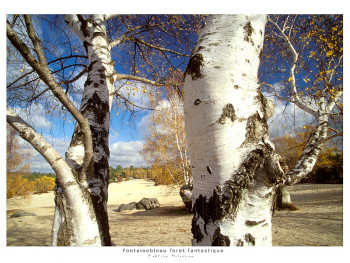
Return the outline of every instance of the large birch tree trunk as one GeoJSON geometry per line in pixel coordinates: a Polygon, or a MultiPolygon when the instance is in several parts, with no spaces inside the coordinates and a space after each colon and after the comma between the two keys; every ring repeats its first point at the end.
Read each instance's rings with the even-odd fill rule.
{"type": "MultiPolygon", "coordinates": [[[[84,150],[83,138],[80,125],[76,125],[75,130],[73,134],[71,143],[66,154],[66,160],[70,167],[79,174],[78,180],[80,184],[90,195],[101,237],[102,245],[111,245],[111,240],[109,232],[109,228],[107,208],[108,194],[109,168],[109,132],[110,112],[113,96],[109,96],[114,90],[114,63],[111,58],[110,46],[108,42],[105,27],[106,21],[104,15],[95,15],[85,21],[81,16],[69,15],[65,16],[66,21],[69,25],[82,40],[89,58],[88,76],[84,86],[84,91],[80,108],[80,111],[89,122],[92,136],[93,156],[93,161],[91,165],[86,168],[86,172],[82,172],[83,166],[84,150]]],[[[58,236],[57,244],[69,245],[70,235],[69,226],[67,226],[68,219],[59,217],[65,217],[66,211],[65,199],[61,192],[59,183],[56,188],[56,193],[55,197],[56,209],[53,229],[52,238],[54,245],[58,236]],[[60,234],[57,233],[59,229],[60,234]]]]}
{"type": "Polygon", "coordinates": [[[202,30],[189,62],[186,72],[184,90],[185,94],[184,98],[185,120],[194,185],[192,198],[194,214],[192,223],[193,245],[204,245],[237,246],[272,245],[271,223],[275,186],[282,179],[283,171],[279,163],[279,156],[275,154],[273,146],[269,140],[267,120],[273,113],[273,104],[263,97],[258,80],[259,55],[262,53],[266,15],[216,15],[209,17],[206,24],[202,30]]]}

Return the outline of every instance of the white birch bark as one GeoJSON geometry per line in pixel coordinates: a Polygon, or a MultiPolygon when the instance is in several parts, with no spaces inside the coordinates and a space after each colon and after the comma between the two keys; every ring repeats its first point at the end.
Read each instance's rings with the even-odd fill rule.
{"type": "Polygon", "coordinates": [[[78,184],[71,169],[59,154],[46,142],[44,138],[35,131],[29,124],[24,121],[11,109],[7,107],[7,121],[11,126],[17,130],[22,138],[27,141],[42,155],[55,171],[57,178],[65,189],[65,199],[67,200],[68,210],[71,218],[71,229],[73,233],[70,243],[74,246],[96,246],[101,245],[101,241],[98,224],[97,224],[95,212],[85,193],[78,184]]]}
{"type": "MultiPolygon", "coordinates": [[[[114,84],[116,76],[114,68],[114,63],[111,58],[111,47],[108,42],[106,31],[106,21],[104,15],[93,15],[86,19],[73,15],[65,15],[65,20],[82,41],[88,54],[89,62],[88,76],[84,86],[84,90],[80,110],[84,116],[88,119],[92,133],[93,149],[93,170],[91,174],[86,174],[86,178],[80,178],[80,182],[82,186],[86,187],[91,195],[95,208],[98,212],[98,219],[101,231],[101,236],[106,239],[102,243],[109,246],[110,242],[107,209],[109,171],[109,131],[110,113],[114,91],[114,84]]],[[[84,147],[80,133],[80,127],[76,126],[72,141],[66,153],[66,160],[72,168],[78,170],[82,164],[84,156],[84,147]]]]}
{"type": "Polygon", "coordinates": [[[184,89],[185,95],[185,122],[194,184],[193,193],[193,206],[195,214],[192,223],[193,245],[228,245],[233,246],[272,245],[271,222],[274,187],[281,179],[283,171],[279,163],[279,157],[273,151],[273,146],[269,140],[266,121],[272,115],[273,107],[261,94],[257,76],[260,61],[259,56],[262,51],[266,16],[260,15],[217,15],[210,16],[200,35],[191,57],[186,73],[184,89]]]}
{"type": "Polygon", "coordinates": [[[310,143],[305,147],[301,156],[293,168],[288,171],[285,176],[284,181],[284,185],[290,185],[298,183],[310,173],[316,163],[319,154],[325,141],[327,140],[329,124],[329,117],[335,105],[335,102],[339,100],[343,93],[340,90],[333,99],[332,97],[327,103],[325,98],[321,97],[319,101],[319,106],[318,110],[314,113],[317,123],[315,132],[312,135],[312,139],[310,143]]]}

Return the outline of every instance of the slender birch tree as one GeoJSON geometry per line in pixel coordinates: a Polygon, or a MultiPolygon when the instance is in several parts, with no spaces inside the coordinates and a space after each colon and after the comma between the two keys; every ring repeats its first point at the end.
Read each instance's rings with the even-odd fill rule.
{"type": "MultiPolygon", "coordinates": [[[[197,43],[192,53],[186,72],[184,90],[185,127],[188,140],[194,186],[192,195],[194,215],[192,222],[193,245],[248,246],[272,246],[271,222],[276,189],[280,184],[288,185],[297,183],[309,173],[314,165],[321,147],[327,135],[327,117],[341,95],[341,91],[327,101],[322,95],[317,110],[298,100],[297,92],[292,92],[296,104],[316,117],[317,125],[312,139],[303,152],[295,167],[284,174],[279,155],[274,152],[274,147],[269,138],[267,120],[273,115],[274,105],[262,95],[258,78],[258,71],[263,45],[265,26],[268,16],[260,15],[214,15],[209,17],[201,32],[197,43]]],[[[290,70],[292,87],[296,88],[294,80],[295,61],[290,70]]]]}
{"type": "Polygon", "coordinates": [[[55,213],[52,231],[52,245],[88,246],[111,245],[107,209],[109,170],[109,140],[110,114],[114,97],[129,102],[121,94],[114,84],[121,80],[137,81],[156,86],[172,85],[165,81],[165,75],[173,70],[177,71],[179,66],[171,64],[176,60],[169,60],[169,56],[186,57],[191,45],[185,32],[190,32],[184,27],[192,18],[168,16],[135,16],[131,19],[127,16],[99,15],[65,15],[64,20],[82,44],[83,49],[72,48],[73,44],[69,42],[72,52],[82,52],[81,56],[70,55],[52,59],[54,51],[49,49],[50,45],[38,37],[30,15],[19,16],[14,14],[11,21],[7,21],[7,38],[11,44],[8,49],[15,48],[14,54],[19,53],[24,62],[30,69],[18,77],[8,84],[8,92],[16,96],[8,96],[8,103],[13,105],[22,100],[27,105],[42,98],[48,92],[52,94],[54,99],[73,116],[76,124],[70,145],[64,160],[46,140],[26,122],[17,115],[11,107],[7,107],[7,122],[18,131],[21,137],[32,145],[46,160],[55,172],[57,177],[55,196],[55,213]],[[111,51],[115,49],[123,50],[123,44],[130,51],[130,45],[134,48],[127,54],[121,56],[120,64],[126,58],[133,58],[126,61],[131,74],[117,73],[111,51]],[[84,85],[80,108],[77,108],[70,98],[72,83],[85,74],[87,78],[84,85]],[[80,66],[83,70],[74,74],[66,74],[66,68],[73,67],[63,64],[69,59],[78,57],[85,60],[87,64],[74,63],[75,67],[80,66]],[[169,70],[164,70],[166,63],[156,67],[151,64],[160,57],[167,61],[169,70]],[[184,32],[180,34],[170,22],[182,23],[184,32]],[[167,48],[169,39],[175,42],[174,49],[167,48]],[[59,69],[50,67],[55,61],[60,64],[59,69]],[[45,88],[39,88],[41,82],[45,84],[45,88]],[[70,75],[70,79],[63,79],[66,75],[70,75]],[[148,68],[142,72],[143,65],[148,68]]]}
{"type": "MultiPolygon", "coordinates": [[[[312,140],[306,147],[297,164],[288,171],[287,177],[294,178],[302,176],[311,172],[318,155],[325,141],[343,136],[342,127],[342,116],[343,108],[341,99],[343,92],[342,80],[343,76],[343,43],[342,38],[343,34],[342,15],[317,15],[309,16],[287,15],[268,16],[269,34],[266,45],[269,49],[263,57],[265,69],[261,70],[268,76],[268,71],[273,71],[275,81],[279,82],[282,88],[278,89],[267,82],[268,77],[262,75],[264,87],[274,96],[278,99],[295,105],[306,113],[311,115],[314,119],[316,130],[312,136],[312,140]],[[310,156],[312,150],[313,160],[307,159],[312,165],[305,170],[300,168],[306,165],[303,159],[305,155],[310,156]],[[279,57],[284,63],[278,62],[279,57]]],[[[278,204],[281,204],[281,208],[294,208],[289,194],[282,184],[278,189],[278,204]]],[[[293,180],[289,179],[287,184],[291,184],[293,180]]]]}
{"type": "Polygon", "coordinates": [[[160,167],[168,173],[172,179],[172,182],[180,186],[191,184],[190,165],[184,128],[183,102],[179,97],[179,96],[172,88],[167,91],[166,99],[157,98],[156,100],[150,103],[155,104],[154,111],[150,114],[148,128],[148,133],[144,138],[145,142],[143,148],[142,153],[144,157],[151,166],[160,167]]]}

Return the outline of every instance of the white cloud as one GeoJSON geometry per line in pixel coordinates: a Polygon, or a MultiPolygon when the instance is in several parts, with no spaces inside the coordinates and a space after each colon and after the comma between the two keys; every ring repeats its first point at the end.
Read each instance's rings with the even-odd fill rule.
{"type": "MultiPolygon", "coordinates": [[[[146,115],[142,117],[140,121],[137,125],[138,131],[144,136],[150,135],[149,134],[148,126],[150,122],[150,118],[152,114],[156,114],[158,110],[160,112],[171,107],[171,104],[169,100],[162,99],[164,100],[159,101],[154,109],[154,111],[150,112],[146,115]]],[[[181,102],[179,101],[174,100],[173,102],[174,102],[179,111],[183,111],[183,106],[181,102]]],[[[164,126],[160,124],[159,123],[156,127],[157,132],[160,134],[164,133],[164,126]]]]}
{"type": "MultiPolygon", "coordinates": [[[[27,142],[22,139],[20,141],[20,146],[22,150],[30,151],[31,155],[31,171],[34,172],[48,172],[52,173],[54,172],[50,166],[44,158],[27,142]]],[[[65,153],[68,147],[70,142],[70,138],[55,138],[49,135],[43,135],[46,141],[64,158],[65,158],[65,153]]]]}
{"type": "MultiPolygon", "coordinates": [[[[314,122],[314,117],[302,110],[294,104],[279,100],[275,97],[273,92],[263,92],[263,95],[268,99],[273,101],[275,106],[274,114],[268,121],[270,137],[272,138],[277,137],[282,137],[285,133],[294,134],[301,128],[306,125],[312,125],[314,122]]],[[[273,86],[276,92],[282,97],[284,96],[289,89],[289,87],[287,87],[282,83],[275,83],[273,86]]],[[[316,110],[315,104],[311,98],[304,96],[302,99],[303,103],[307,104],[316,110]]]]}
{"type": "Polygon", "coordinates": [[[151,113],[149,113],[147,114],[141,118],[140,122],[137,124],[137,128],[140,134],[144,137],[144,136],[148,136],[149,134],[148,125],[150,121],[150,119],[151,113]]]}
{"type": "Polygon", "coordinates": [[[30,105],[30,107],[23,109],[18,107],[14,107],[13,109],[21,118],[27,122],[35,129],[52,129],[54,125],[53,124],[53,123],[48,120],[46,115],[45,112],[44,106],[40,104],[34,104],[36,103],[30,105]]]}
{"type": "Polygon", "coordinates": [[[306,125],[311,125],[314,121],[314,117],[311,115],[300,109],[292,103],[286,104],[279,101],[275,101],[275,111],[273,116],[269,119],[268,123],[270,136],[271,138],[283,136],[285,133],[294,134],[301,128],[306,125]]]}
{"type": "Polygon", "coordinates": [[[136,166],[134,167],[146,166],[146,162],[145,161],[140,153],[142,149],[143,145],[143,141],[134,141],[126,142],[120,141],[122,142],[117,142],[111,145],[110,146],[110,166],[115,167],[118,165],[120,165],[124,167],[128,167],[131,165],[136,166]]]}

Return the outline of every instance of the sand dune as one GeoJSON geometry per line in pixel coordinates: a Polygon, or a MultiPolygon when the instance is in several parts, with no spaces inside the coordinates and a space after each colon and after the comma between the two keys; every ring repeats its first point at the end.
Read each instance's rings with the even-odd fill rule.
{"type": "MultiPolygon", "coordinates": [[[[185,210],[177,187],[155,186],[153,182],[149,182],[145,180],[132,180],[119,183],[114,183],[109,186],[109,194],[108,209],[110,228],[113,243],[117,246],[190,246],[192,237],[191,230],[192,215],[185,210]],[[119,213],[115,211],[120,204],[139,201],[144,197],[157,198],[161,204],[160,208],[146,211],[140,210],[132,210],[119,213]]],[[[276,211],[273,217],[273,246],[343,246],[343,185],[325,185],[305,184],[288,187],[293,201],[299,207],[299,211],[276,211]]],[[[50,246],[50,233],[54,210],[54,194],[51,192],[46,194],[32,195],[26,198],[17,197],[7,200],[7,246],[50,246]],[[16,211],[28,211],[37,215],[17,218],[9,218],[16,211]]]]}

